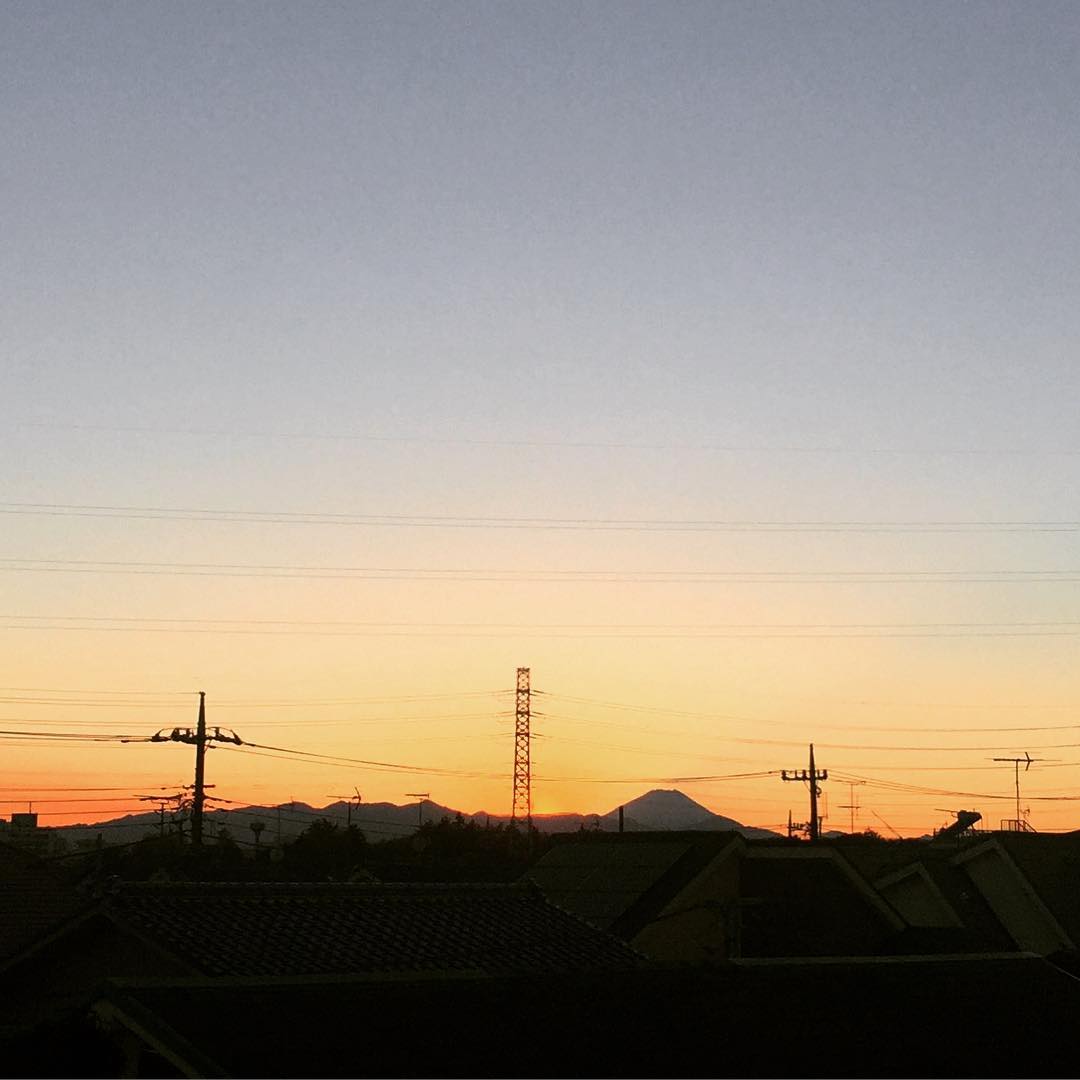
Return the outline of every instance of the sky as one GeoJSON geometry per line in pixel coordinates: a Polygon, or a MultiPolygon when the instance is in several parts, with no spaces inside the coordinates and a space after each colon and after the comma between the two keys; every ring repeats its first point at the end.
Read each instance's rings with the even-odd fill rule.
{"type": "Polygon", "coordinates": [[[197,691],[206,691],[208,718],[258,745],[212,751],[207,776],[222,800],[324,804],[343,792],[401,804],[412,791],[465,811],[510,812],[515,669],[532,670],[533,809],[605,812],[653,787],[677,787],[715,811],[767,828],[807,816],[806,789],[777,775],[803,766],[814,741],[830,827],[919,836],[968,807],[993,823],[1016,816],[1011,757],[1040,758],[1023,776],[1022,811],[1040,831],[1080,828],[1080,554],[1080,261],[1080,11],[1071,3],[837,3],[9,4],[0,8],[0,458],[0,706],[4,747],[0,815],[34,802],[44,825],[101,819],[144,806],[134,796],[191,783],[191,747],[85,739],[194,725],[197,691]]]}

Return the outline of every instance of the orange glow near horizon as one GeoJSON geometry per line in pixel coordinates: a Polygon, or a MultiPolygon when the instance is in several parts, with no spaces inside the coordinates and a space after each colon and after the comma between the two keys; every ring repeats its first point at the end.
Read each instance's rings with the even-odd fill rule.
{"type": "MultiPolygon", "coordinates": [[[[805,768],[808,742],[814,740],[818,767],[830,771],[821,802],[825,828],[847,832],[853,824],[887,835],[917,836],[947,823],[950,809],[978,809],[989,828],[1015,815],[1012,769],[991,760],[1029,751],[1038,762],[1022,777],[1022,803],[1041,832],[1077,827],[1067,784],[1073,758],[1066,700],[1049,695],[1021,700],[1007,677],[981,681],[967,698],[943,678],[926,681],[918,699],[889,693],[877,664],[896,661],[894,642],[799,642],[802,678],[796,693],[771,686],[771,667],[791,646],[781,641],[523,642],[494,645],[509,661],[497,669],[467,663],[493,646],[463,641],[427,644],[426,679],[414,683],[405,663],[416,643],[380,648],[381,683],[368,673],[336,679],[328,670],[353,641],[292,650],[293,677],[271,676],[282,644],[258,640],[244,651],[250,666],[268,673],[265,681],[221,679],[220,691],[207,693],[207,724],[235,730],[251,747],[220,746],[208,752],[207,779],[217,806],[300,802],[323,807],[358,787],[365,803],[408,803],[407,791],[430,790],[432,802],[468,813],[508,814],[513,760],[513,677],[517,661],[544,654],[533,671],[533,813],[605,813],[654,788],[677,788],[711,810],[749,825],[783,831],[788,817],[807,819],[806,786],[781,782],[779,771],[805,768]],[[833,680],[851,664],[864,676],[846,693],[833,680]],[[628,651],[638,655],[620,680],[611,679],[628,651]],[[676,664],[694,687],[677,687],[676,664]],[[324,757],[292,757],[266,746],[324,757]],[[705,676],[709,670],[730,672],[726,679],[705,676]]],[[[28,740],[11,744],[3,816],[33,807],[44,825],[90,823],[155,809],[143,796],[177,790],[191,781],[193,749],[175,742],[50,744],[28,740]]],[[[100,654],[85,646],[56,664],[80,691],[60,694],[59,680],[40,670],[24,684],[49,690],[7,690],[8,729],[146,735],[195,724],[196,697],[162,678],[120,681],[125,656],[104,633],[117,670],[98,670],[100,654]]],[[[151,637],[158,664],[173,653],[151,637]]],[[[929,647],[920,642],[903,644],[904,653],[929,647]]],[[[978,656],[974,664],[984,672],[990,657],[978,656]]],[[[140,639],[143,662],[155,660],[140,639]]]]}

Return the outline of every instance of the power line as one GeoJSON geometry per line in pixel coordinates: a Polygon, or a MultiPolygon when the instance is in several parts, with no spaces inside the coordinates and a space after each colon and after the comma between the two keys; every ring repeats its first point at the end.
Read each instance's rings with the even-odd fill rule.
{"type": "MultiPolygon", "coordinates": [[[[815,727],[833,730],[882,733],[935,735],[946,734],[1002,734],[1080,730],[1080,724],[1013,727],[917,727],[844,725],[815,723],[815,727]]],[[[554,721],[577,723],[590,726],[613,727],[623,731],[632,731],[663,736],[676,736],[681,735],[693,738],[732,741],[730,736],[717,732],[654,726],[650,727],[591,718],[569,716],[545,711],[537,714],[554,721]]],[[[765,719],[754,719],[752,723],[783,727],[805,727],[805,720],[782,721],[765,719]]]]}
{"type": "Polygon", "coordinates": [[[76,732],[56,732],[5,730],[0,730],[0,736],[8,736],[49,741],[104,742],[139,742],[150,741],[146,737],[135,735],[111,734],[76,732]]]}
{"type": "Polygon", "coordinates": [[[196,692],[192,691],[142,690],[92,689],[84,688],[0,687],[0,692],[7,693],[105,695],[121,697],[132,696],[141,696],[158,697],[171,696],[194,697],[196,692]]]}
{"type": "Polygon", "coordinates": [[[18,696],[0,696],[0,704],[9,704],[39,706],[58,706],[68,708],[120,708],[143,709],[157,708],[178,709],[187,708],[187,703],[183,701],[160,702],[156,701],[142,701],[127,699],[112,700],[105,698],[89,700],[54,698],[34,698],[18,696]]]}
{"type": "Polygon", "coordinates": [[[814,699],[796,699],[810,702],[815,705],[832,705],[898,709],[974,710],[983,711],[1024,711],[1057,710],[1080,711],[1080,703],[1004,702],[941,702],[895,701],[864,699],[814,699]]]}
{"type": "Polygon", "coordinates": [[[324,755],[310,752],[273,747],[266,747],[256,743],[246,743],[240,747],[224,747],[218,748],[232,752],[332,767],[361,765],[375,770],[416,775],[452,776],[471,779],[485,779],[498,780],[505,779],[502,774],[432,767],[412,766],[331,755],[324,755]]]}
{"type": "MultiPolygon", "coordinates": [[[[564,695],[548,691],[534,690],[535,695],[542,694],[555,700],[588,705],[614,710],[638,712],[648,714],[715,721],[721,720],[777,726],[802,726],[803,720],[780,720],[740,714],[701,712],[667,708],[660,706],[645,706],[564,695]]],[[[937,725],[918,727],[887,725],[819,723],[815,720],[815,725],[831,730],[918,733],[995,733],[1066,730],[1080,728],[1080,724],[1050,725],[1014,727],[964,727],[954,728],[937,725]]],[[[546,712],[542,715],[560,719],[574,719],[586,723],[625,727],[622,721],[611,721],[566,717],[546,712]]],[[[1034,709],[1044,708],[1076,710],[1080,705],[1027,706],[1015,705],[1017,709],[1027,708],[1034,709]]],[[[912,709],[938,707],[919,703],[894,703],[894,707],[912,709]]],[[[696,737],[714,737],[711,733],[685,732],[696,737]]],[[[662,733],[675,733],[668,729],[637,728],[662,733]]],[[[983,706],[973,704],[953,707],[979,709],[983,706]]],[[[889,703],[875,703],[885,708],[889,703]]],[[[984,706],[990,709],[996,706],[984,706]]]]}
{"type": "Polygon", "coordinates": [[[573,569],[523,570],[484,568],[323,566],[288,564],[171,563],[79,559],[53,560],[8,557],[0,558],[0,571],[175,576],[246,577],[272,579],[402,581],[562,583],[727,584],[829,584],[970,583],[979,584],[1080,583],[1080,569],[911,571],[903,570],[848,571],[838,570],[813,571],[799,570],[763,571],[573,569]]]}
{"type": "Polygon", "coordinates": [[[442,693],[370,697],[340,698],[315,698],[311,699],[281,698],[260,700],[223,698],[219,704],[234,707],[291,707],[325,705],[385,704],[400,702],[413,702],[496,696],[512,693],[508,690],[479,690],[442,693]]]}
{"type": "MultiPolygon", "coordinates": [[[[320,758],[372,767],[433,775],[477,775],[459,770],[424,767],[406,766],[402,764],[311,752],[298,749],[277,747],[244,740],[242,746],[302,757],[320,758]]],[[[9,729],[0,729],[0,737],[54,741],[138,743],[163,740],[159,738],[139,735],[105,733],[32,731],[9,729]]],[[[822,747],[832,750],[840,750],[939,753],[964,753],[1009,750],[1008,745],[908,745],[820,743],[822,747]]],[[[712,739],[735,744],[757,746],[792,746],[803,745],[799,740],[766,739],[712,734],[712,739]]],[[[1042,744],[1031,747],[1038,750],[1080,748],[1080,743],[1063,743],[1059,744],[1042,744]]]]}
{"type": "Polygon", "coordinates": [[[923,456],[1077,456],[1080,450],[1065,448],[1027,447],[948,447],[926,448],[904,447],[866,447],[818,444],[804,445],[776,445],[657,441],[652,442],[582,439],[467,438],[462,436],[444,436],[358,432],[258,430],[227,428],[88,424],[22,421],[13,426],[21,429],[146,435],[158,437],[165,435],[205,438],[210,437],[229,438],[378,443],[495,448],[596,449],[687,451],[728,454],[923,456]]]}
{"type": "MultiPolygon", "coordinates": [[[[48,798],[39,798],[34,796],[11,799],[0,799],[0,805],[21,805],[25,803],[29,803],[45,805],[52,804],[72,805],[79,804],[121,801],[119,796],[108,797],[48,798]]],[[[136,796],[129,796],[133,802],[137,802],[142,797],[136,796]]],[[[14,789],[4,788],[3,791],[10,791],[14,789]]]]}
{"type": "MultiPolygon", "coordinates": [[[[125,700],[133,694],[148,693],[159,695],[167,692],[40,688],[0,688],[0,692],[9,691],[8,696],[0,697],[0,703],[65,707],[180,708],[185,702],[145,702],[125,700]],[[57,694],[69,693],[110,695],[97,700],[21,697],[18,692],[57,694]]],[[[481,697],[497,697],[509,694],[511,690],[483,690],[436,694],[341,698],[314,698],[220,699],[216,705],[233,709],[330,708],[481,697]]],[[[712,722],[726,720],[783,727],[802,726],[803,720],[787,720],[718,712],[705,712],[607,701],[533,689],[532,695],[607,709],[661,716],[700,719],[712,722]]],[[[939,724],[916,726],[816,722],[816,726],[830,730],[914,734],[1015,733],[1076,730],[1080,724],[945,727],[939,724]]],[[[995,703],[941,703],[854,700],[835,703],[882,708],[990,710],[1080,710],[1079,704],[995,703]]],[[[338,721],[304,721],[304,727],[314,723],[368,724],[385,723],[423,723],[429,721],[485,719],[494,714],[482,712],[349,717],[338,721]]],[[[619,721],[569,716],[534,709],[532,713],[557,720],[661,734],[680,734],[678,730],[667,727],[633,727],[619,721]]],[[[695,737],[720,738],[712,732],[682,731],[695,737]]],[[[54,721],[11,717],[21,723],[48,724],[54,721]]],[[[68,725],[94,724],[98,721],[65,720],[68,725]]],[[[288,725],[291,721],[258,721],[252,723],[288,725]]],[[[192,696],[194,692],[169,692],[180,698],[192,696]]]]}
{"type": "MultiPolygon", "coordinates": [[[[315,719],[293,716],[286,719],[261,719],[249,718],[248,723],[254,727],[306,728],[320,726],[412,725],[430,723],[444,723],[450,721],[465,721],[488,720],[505,714],[499,712],[466,713],[396,716],[392,715],[339,717],[331,719],[315,719]]],[[[84,719],[65,717],[61,720],[38,717],[17,717],[5,718],[10,722],[46,727],[55,725],[96,727],[100,725],[100,719],[84,719]]],[[[222,707],[227,711],[232,707],[222,707]]]]}
{"type": "Polygon", "coordinates": [[[203,620],[110,616],[0,615],[0,619],[22,620],[0,624],[0,629],[45,632],[59,631],[237,635],[250,636],[503,638],[511,631],[517,638],[546,639],[748,640],[923,639],[950,638],[1070,638],[1080,636],[1080,621],[1060,621],[999,623],[791,624],[792,632],[773,632],[784,624],[660,625],[641,633],[646,624],[534,624],[398,622],[375,623],[309,622],[294,620],[203,620]]]}
{"type": "Polygon", "coordinates": [[[50,615],[21,615],[0,613],[0,619],[50,620],[84,622],[121,622],[248,626],[259,625],[308,627],[313,626],[376,628],[409,628],[418,627],[448,629],[515,629],[634,630],[643,629],[666,630],[751,630],[794,629],[815,630],[854,629],[993,628],[1080,627],[1080,620],[981,621],[868,623],[664,623],[524,623],[429,621],[317,620],[254,618],[224,619],[177,617],[50,615]]]}
{"type": "MultiPolygon", "coordinates": [[[[848,782],[849,778],[866,783],[869,786],[886,790],[916,794],[998,800],[1003,799],[1011,801],[1015,796],[996,793],[981,793],[933,788],[882,780],[850,773],[841,773],[834,770],[834,777],[848,782]]],[[[1080,801],[1080,795],[1068,795],[1048,796],[1031,795],[1030,799],[1039,801],[1056,802],[1073,802],[1080,801]]]]}
{"type": "MultiPolygon", "coordinates": [[[[347,698],[281,698],[260,700],[248,698],[236,699],[223,698],[219,703],[236,707],[291,706],[330,704],[356,704],[383,703],[486,696],[510,693],[505,690],[483,690],[428,694],[415,694],[391,696],[347,698]]],[[[67,694],[119,696],[143,695],[152,697],[175,696],[192,698],[197,697],[197,691],[144,691],[122,690],[26,687],[0,687],[0,693],[67,694]]]]}
{"type": "Polygon", "coordinates": [[[533,772],[533,781],[544,783],[583,783],[606,784],[708,783],[762,778],[779,775],[781,771],[774,769],[723,775],[681,775],[626,777],[548,776],[533,772]]]}
{"type": "MultiPolygon", "coordinates": [[[[120,806],[91,811],[89,813],[113,813],[131,815],[131,807],[120,806]]],[[[72,816],[72,811],[56,810],[50,811],[34,811],[39,816],[72,816]]],[[[152,827],[152,820],[145,823],[132,823],[132,827],[152,827]]],[[[100,823],[90,823],[93,824],[102,824],[100,823]]],[[[76,827],[74,826],[64,826],[67,827],[76,827]]]]}
{"type": "MultiPolygon", "coordinates": [[[[133,787],[146,787],[147,785],[136,783],[120,787],[13,787],[5,785],[2,790],[8,792],[26,792],[30,793],[43,792],[109,792],[129,791],[133,787]]],[[[177,784],[159,787],[161,791],[175,790],[177,784]]],[[[33,801],[40,801],[35,798],[33,801]]]]}
{"type": "MultiPolygon", "coordinates": [[[[824,742],[816,745],[832,750],[891,751],[936,753],[941,752],[971,752],[1010,749],[1006,746],[961,746],[927,745],[853,744],[824,742]]],[[[803,746],[803,741],[795,739],[772,739],[729,735],[712,732],[705,733],[664,729],[633,728],[638,730],[661,735],[683,734],[695,737],[705,737],[721,742],[755,746],[803,746]]],[[[593,721],[544,712],[536,714],[546,718],[590,723],[627,730],[627,725],[604,721],[593,721]]],[[[1036,749],[1057,749],[1077,747],[1079,743],[1039,745],[1036,749]]],[[[924,734],[934,734],[932,730],[927,729],[924,734]]],[[[1080,725],[1069,725],[1074,729],[1080,728],[1080,725]]]]}
{"type": "Polygon", "coordinates": [[[441,528],[677,532],[750,532],[967,533],[1080,532],[1080,520],[1012,520],[992,521],[960,520],[804,520],[605,518],[508,517],[451,515],[345,514],[338,513],[153,506],[56,503],[0,502],[0,514],[162,520],[210,521],[232,523],[441,528]]]}

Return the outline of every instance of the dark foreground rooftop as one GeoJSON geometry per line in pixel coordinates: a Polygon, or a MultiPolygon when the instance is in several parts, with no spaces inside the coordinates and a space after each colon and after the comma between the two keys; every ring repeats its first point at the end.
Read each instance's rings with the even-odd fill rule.
{"type": "Polygon", "coordinates": [[[751,961],[712,971],[553,975],[530,978],[231,980],[117,984],[96,1009],[114,1031],[135,1031],[163,1068],[184,1069],[188,1075],[274,1076],[883,1076],[1075,1076],[1080,1066],[1074,1019],[1080,1006],[1080,982],[1039,958],[1013,954],[1007,957],[953,957],[791,962],[751,961]]]}

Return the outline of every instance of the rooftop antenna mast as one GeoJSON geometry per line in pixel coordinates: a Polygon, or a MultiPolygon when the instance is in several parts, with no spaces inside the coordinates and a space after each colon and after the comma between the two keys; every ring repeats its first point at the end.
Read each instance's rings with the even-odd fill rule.
{"type": "Polygon", "coordinates": [[[330,795],[329,797],[338,799],[346,803],[347,823],[347,827],[351,827],[352,823],[352,816],[354,800],[358,812],[362,801],[362,797],[359,791],[358,787],[354,786],[355,795],[330,795]]]}
{"type": "Polygon", "coordinates": [[[1032,758],[1026,750],[1023,757],[1002,758],[992,758],[994,762],[1014,764],[1015,793],[1016,803],[1016,817],[1014,823],[1015,831],[1025,831],[1026,820],[1022,813],[1021,804],[1020,765],[1023,764],[1025,773],[1029,770],[1032,763],[1046,759],[1032,758]]]}
{"type": "Polygon", "coordinates": [[[850,833],[854,836],[856,819],[860,806],[855,788],[865,783],[865,781],[848,781],[851,802],[848,804],[841,804],[839,809],[848,809],[850,812],[850,833]]]}

